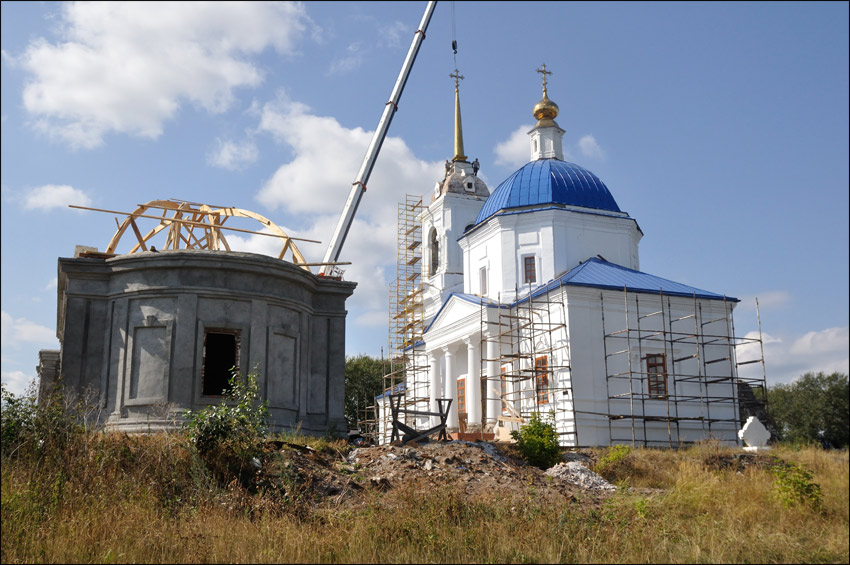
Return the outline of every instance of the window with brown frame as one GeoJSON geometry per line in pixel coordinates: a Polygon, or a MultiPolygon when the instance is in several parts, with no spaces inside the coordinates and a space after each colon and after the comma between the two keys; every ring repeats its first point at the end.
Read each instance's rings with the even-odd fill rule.
{"type": "Polygon", "coordinates": [[[202,396],[223,396],[229,393],[231,372],[234,367],[238,369],[239,365],[240,334],[238,330],[215,329],[209,329],[204,331],[204,345],[202,367],[202,396]]]}
{"type": "Polygon", "coordinates": [[[655,399],[664,399],[667,395],[667,385],[666,354],[651,354],[646,356],[646,363],[648,382],[649,397],[655,399]]]}
{"type": "Polygon", "coordinates": [[[458,379],[457,384],[457,397],[458,413],[462,414],[466,413],[465,382],[465,379],[458,379]]]}
{"type": "Polygon", "coordinates": [[[536,267],[535,256],[532,255],[523,257],[523,261],[524,283],[536,283],[536,267]]]}
{"type": "Polygon", "coordinates": [[[542,356],[535,359],[535,380],[537,400],[537,405],[548,404],[549,402],[549,384],[548,361],[547,357],[542,356]]]}

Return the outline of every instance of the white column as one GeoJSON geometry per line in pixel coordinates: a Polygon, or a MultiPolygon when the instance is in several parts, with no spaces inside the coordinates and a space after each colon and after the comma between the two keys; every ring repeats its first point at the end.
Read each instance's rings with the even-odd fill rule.
{"type": "Polygon", "coordinates": [[[463,340],[467,347],[467,376],[466,380],[467,400],[467,428],[474,427],[474,429],[480,429],[481,423],[481,392],[480,363],[478,353],[479,346],[474,339],[468,338],[463,340]]]}
{"type": "MultiPolygon", "coordinates": [[[[436,400],[438,398],[442,398],[442,386],[440,372],[440,363],[439,352],[433,351],[428,353],[430,385],[430,411],[437,413],[439,409],[436,400]]],[[[439,416],[433,416],[430,418],[432,427],[439,424],[439,416]]]]}
{"type": "Polygon", "coordinates": [[[499,382],[500,382],[499,344],[494,336],[487,341],[487,354],[486,369],[488,388],[486,392],[487,404],[487,411],[486,424],[496,426],[497,419],[501,412],[501,403],[499,395],[489,389],[495,387],[496,391],[500,390],[499,382]]]}
{"type": "Polygon", "coordinates": [[[457,397],[457,376],[454,366],[454,357],[448,347],[444,347],[443,350],[445,357],[445,375],[446,397],[452,399],[451,407],[449,413],[447,421],[447,429],[450,431],[457,431],[459,426],[458,422],[457,397]]]}

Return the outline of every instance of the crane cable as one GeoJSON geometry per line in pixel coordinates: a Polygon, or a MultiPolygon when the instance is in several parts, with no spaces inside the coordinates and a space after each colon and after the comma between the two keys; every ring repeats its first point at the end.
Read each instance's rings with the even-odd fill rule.
{"type": "Polygon", "coordinates": [[[452,45],[454,61],[454,66],[457,70],[457,45],[456,34],[455,11],[455,3],[453,0],[451,3],[451,17],[452,39],[452,45]]]}

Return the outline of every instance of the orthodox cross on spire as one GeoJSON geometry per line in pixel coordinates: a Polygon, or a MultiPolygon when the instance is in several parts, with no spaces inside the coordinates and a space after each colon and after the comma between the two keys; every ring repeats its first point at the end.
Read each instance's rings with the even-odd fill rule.
{"type": "Polygon", "coordinates": [[[552,73],[551,71],[547,71],[545,63],[543,63],[541,69],[537,69],[536,72],[541,73],[541,74],[543,78],[543,88],[544,94],[547,90],[547,75],[551,75],[552,73]]]}
{"type": "Polygon", "coordinates": [[[459,80],[463,80],[465,77],[459,74],[459,73],[458,69],[455,69],[453,74],[449,74],[450,78],[454,78],[455,80],[455,85],[457,91],[459,87],[459,80]]]}

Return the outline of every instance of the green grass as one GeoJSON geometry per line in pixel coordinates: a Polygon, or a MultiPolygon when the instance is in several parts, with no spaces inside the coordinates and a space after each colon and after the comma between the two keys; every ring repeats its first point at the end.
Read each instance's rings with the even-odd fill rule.
{"type": "MultiPolygon", "coordinates": [[[[384,493],[363,488],[356,504],[309,506],[304,497],[261,491],[254,494],[239,484],[216,481],[189,441],[182,435],[131,436],[116,434],[79,434],[54,451],[19,452],[2,460],[2,562],[295,562],[559,562],[632,562],[709,563],[848,562],[848,454],[814,449],[773,449],[774,462],[805,470],[821,492],[820,504],[777,496],[776,465],[724,466],[741,452],[708,444],[677,451],[636,448],[609,458],[607,449],[586,450],[598,461],[607,461],[603,473],[622,488],[608,498],[595,500],[587,494],[548,502],[518,491],[512,498],[493,493],[472,499],[459,496],[446,484],[398,486],[384,493]]],[[[338,440],[304,438],[296,434],[279,439],[311,447],[330,460],[348,449],[338,440]]],[[[310,487],[280,481],[290,493],[305,494],[310,487]]]]}

